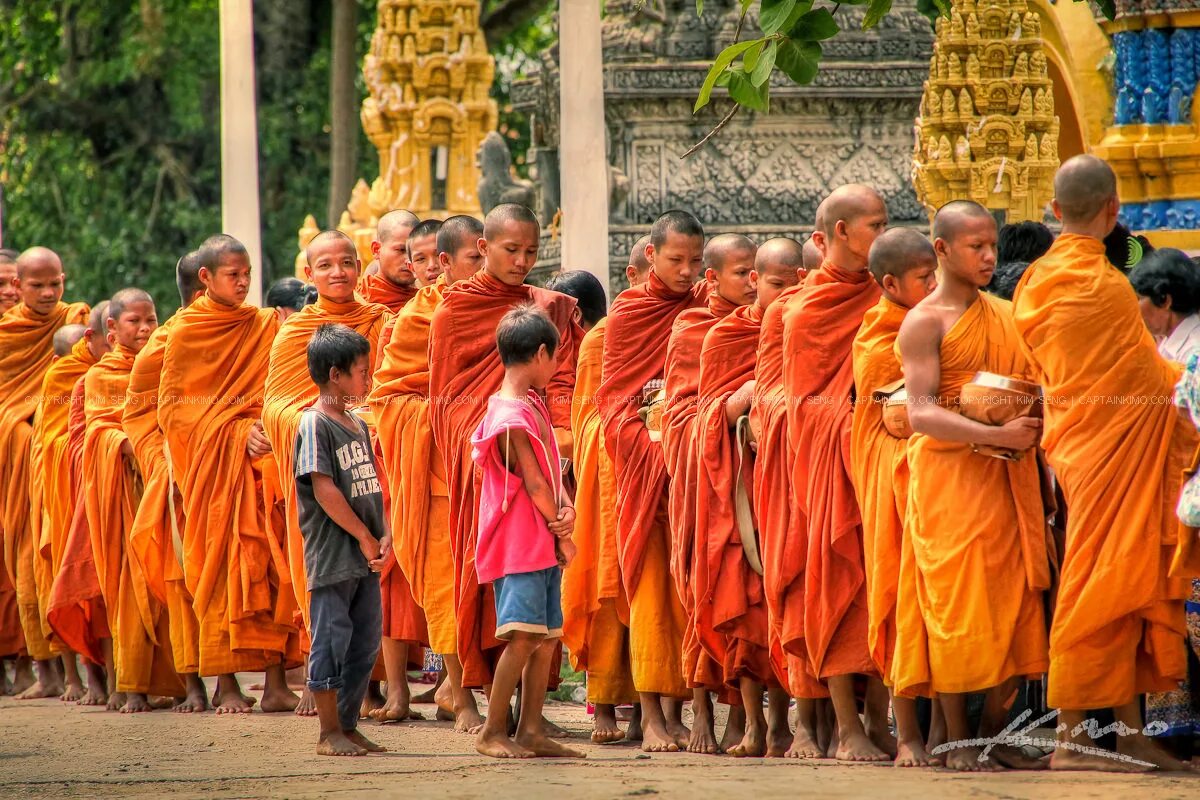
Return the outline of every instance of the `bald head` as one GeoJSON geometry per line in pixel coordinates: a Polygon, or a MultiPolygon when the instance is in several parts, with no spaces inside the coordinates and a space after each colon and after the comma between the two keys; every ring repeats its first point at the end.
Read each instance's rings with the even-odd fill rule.
{"type": "Polygon", "coordinates": [[[988,210],[977,202],[966,200],[955,200],[946,204],[936,212],[932,226],[932,235],[935,240],[940,239],[950,243],[960,234],[981,224],[986,220],[994,224],[994,218],[988,210]]]}
{"type": "Polygon", "coordinates": [[[836,188],[822,203],[817,212],[820,228],[830,240],[834,237],[839,223],[851,224],[865,217],[882,215],[886,218],[886,205],[881,195],[873,188],[860,184],[848,184],[836,188]]]}
{"type": "Polygon", "coordinates": [[[91,311],[89,315],[87,328],[94,333],[103,336],[106,329],[106,321],[109,315],[109,308],[110,302],[105,300],[95,306],[91,311]]]}
{"type": "Polygon", "coordinates": [[[305,249],[306,261],[312,267],[319,255],[332,248],[340,252],[343,248],[357,260],[357,250],[351,238],[344,233],[335,229],[322,231],[316,235],[305,249]]]}
{"type": "Polygon", "coordinates": [[[203,285],[199,280],[200,261],[198,251],[192,251],[180,258],[176,265],[177,286],[180,297],[181,307],[186,308],[197,296],[203,292],[203,285]]]}
{"type": "Polygon", "coordinates": [[[16,262],[17,282],[21,301],[34,315],[43,316],[51,314],[62,298],[65,284],[62,262],[57,254],[45,247],[33,247],[21,253],[16,262]]]}
{"type": "Polygon", "coordinates": [[[626,276],[630,286],[637,286],[646,280],[651,267],[646,251],[651,242],[651,236],[647,234],[639,238],[632,247],[626,269],[626,276]]]}
{"type": "Polygon", "coordinates": [[[71,324],[58,328],[53,337],[53,344],[55,355],[59,357],[63,357],[70,353],[75,344],[82,339],[87,330],[87,326],[80,324],[71,324]]]}
{"type": "Polygon", "coordinates": [[[491,242],[497,237],[510,225],[533,226],[540,236],[540,225],[534,213],[526,206],[514,203],[505,203],[495,207],[486,216],[484,222],[484,238],[491,242]]]}
{"type": "Polygon", "coordinates": [[[108,317],[117,321],[125,311],[132,305],[139,303],[147,303],[153,306],[154,302],[150,294],[139,288],[133,287],[120,290],[113,295],[109,303],[108,317]]]}
{"type": "Polygon", "coordinates": [[[721,234],[712,238],[706,245],[703,253],[704,267],[719,272],[729,263],[749,259],[752,263],[758,248],[752,240],[742,234],[721,234]]]}
{"type": "Polygon", "coordinates": [[[409,211],[401,209],[396,209],[386,213],[378,220],[375,239],[382,244],[387,244],[398,236],[407,238],[410,232],[419,222],[418,217],[409,211]]]}
{"type": "Polygon", "coordinates": [[[869,254],[869,268],[872,275],[882,287],[885,275],[901,278],[909,270],[936,262],[934,248],[927,238],[917,231],[909,228],[894,228],[881,234],[872,245],[869,254]]]}
{"type": "Polygon", "coordinates": [[[62,272],[63,266],[60,257],[53,251],[46,247],[36,246],[28,249],[21,253],[17,260],[18,278],[24,282],[28,273],[36,271],[53,271],[62,272]]]}
{"type": "Polygon", "coordinates": [[[786,237],[776,237],[766,241],[758,248],[755,261],[756,271],[762,274],[770,270],[790,270],[794,273],[798,270],[807,268],[804,256],[804,247],[793,239],[786,237]]]}
{"type": "Polygon", "coordinates": [[[439,254],[446,253],[452,256],[459,250],[467,246],[476,247],[478,239],[483,236],[484,228],[482,223],[474,217],[466,215],[454,215],[443,221],[437,231],[437,250],[439,254]]]}
{"type": "Polygon", "coordinates": [[[681,210],[670,210],[661,215],[653,224],[650,236],[655,249],[661,249],[666,243],[669,236],[675,234],[690,238],[698,237],[703,239],[704,235],[703,227],[699,220],[689,212],[681,210]]]}
{"type": "Polygon", "coordinates": [[[1070,158],[1059,167],[1054,180],[1054,203],[1065,225],[1082,225],[1094,221],[1117,196],[1117,187],[1115,174],[1109,165],[1102,159],[1086,154],[1070,158]]]}
{"type": "Polygon", "coordinates": [[[809,271],[818,269],[822,264],[824,257],[822,250],[815,241],[816,233],[808,238],[802,246],[802,266],[804,270],[809,271]]]}

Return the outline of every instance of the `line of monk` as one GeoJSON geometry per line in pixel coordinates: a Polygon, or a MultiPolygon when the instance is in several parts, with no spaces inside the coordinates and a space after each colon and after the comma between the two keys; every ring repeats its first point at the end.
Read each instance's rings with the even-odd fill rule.
{"type": "Polygon", "coordinates": [[[348,236],[325,230],[307,246],[305,276],[284,313],[245,304],[253,274],[245,247],[229,236],[214,235],[177,262],[180,310],[159,326],[153,297],[125,288],[94,308],[62,302],[66,272],[51,250],[0,251],[0,657],[14,660],[12,693],[142,712],[168,705],[181,712],[316,712],[311,695],[291,691],[287,672],[303,668],[310,623],[292,454],[303,412],[318,399],[305,351],[317,327],[334,322],[360,333],[371,346],[372,387],[360,410],[372,433],[394,546],[382,569],[383,645],[363,714],[383,723],[421,717],[412,704],[432,700],[457,732],[478,734],[484,724],[474,691],[489,692],[499,652],[493,591],[474,566],[481,484],[469,441],[504,377],[494,332],[507,311],[532,302],[551,320],[560,341],[544,400],[575,500],[574,559],[563,574],[563,646],[573,668],[586,674],[595,743],[639,740],[644,751],[820,759],[959,769],[1185,769],[1145,732],[1139,696],[1172,689],[1187,676],[1183,603],[1200,568],[1196,536],[1173,513],[1184,475],[1195,471],[1198,433],[1169,403],[1181,368],[1160,356],[1127,279],[1106,261],[1104,243],[1120,211],[1115,176],[1103,160],[1081,155],[1058,170],[1053,207],[1063,232],[1021,278],[1011,302],[985,292],[996,266],[997,224],[992,212],[969,200],[953,201],[935,213],[929,234],[889,226],[885,199],[867,185],[840,186],[819,204],[808,241],[713,235],[686,211],[667,211],[630,250],[624,289],[607,309],[603,285],[586,273],[561,272],[545,289],[530,284],[542,231],[530,209],[505,203],[486,216],[423,221],[400,209],[379,219],[367,270],[348,236]],[[1043,683],[1047,708],[1060,709],[1054,752],[1047,759],[1011,737],[1014,699],[1030,681],[1043,683]],[[980,413],[970,398],[985,379],[1037,389],[1017,413],[980,413]],[[431,651],[443,664],[436,692],[414,699],[406,677],[431,651]],[[1096,709],[1111,709],[1116,750],[1098,747],[1096,709]],[[243,692],[236,673],[265,673],[261,701],[243,692]],[[717,704],[729,707],[719,738],[717,704]]]}

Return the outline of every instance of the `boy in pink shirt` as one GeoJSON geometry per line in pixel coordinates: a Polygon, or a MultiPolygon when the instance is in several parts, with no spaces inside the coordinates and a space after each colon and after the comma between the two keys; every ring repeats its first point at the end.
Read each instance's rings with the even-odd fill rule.
{"type": "Polygon", "coordinates": [[[479,502],[476,566],[479,583],[494,582],[498,637],[507,644],[497,664],[489,697],[489,714],[475,744],[481,754],[502,758],[525,758],[537,756],[584,757],[583,753],[566,747],[544,736],[542,711],[551,661],[562,633],[561,570],[573,554],[574,509],[563,491],[559,455],[546,408],[540,394],[556,371],[557,329],[544,313],[531,304],[508,311],[497,328],[497,346],[506,374],[499,392],[490,398],[487,413],[472,437],[473,458],[484,474],[479,502]],[[508,738],[506,709],[520,680],[523,687],[516,738],[508,738]]]}

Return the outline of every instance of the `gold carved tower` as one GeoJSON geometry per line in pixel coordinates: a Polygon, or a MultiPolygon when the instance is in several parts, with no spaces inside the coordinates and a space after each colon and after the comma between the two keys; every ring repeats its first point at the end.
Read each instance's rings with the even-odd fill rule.
{"type": "Polygon", "coordinates": [[[953,0],[951,17],[937,19],[935,44],[916,128],[913,175],[916,192],[930,216],[945,203],[959,199],[972,199],[991,210],[1003,212],[1007,221],[1040,220],[1053,193],[1053,177],[1058,165],[1059,122],[1054,112],[1053,85],[1047,73],[1047,57],[1042,47],[1039,16],[1022,0],[953,0]]]}

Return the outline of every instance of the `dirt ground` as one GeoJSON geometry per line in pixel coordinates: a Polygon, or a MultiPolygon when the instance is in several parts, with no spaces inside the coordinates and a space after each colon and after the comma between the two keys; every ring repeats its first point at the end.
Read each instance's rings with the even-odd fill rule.
{"type": "MultiPolygon", "coordinates": [[[[235,716],[181,715],[163,711],[129,716],[47,700],[21,702],[0,697],[0,798],[33,797],[301,798],[374,796],[414,798],[555,798],[685,797],[691,800],[716,796],[766,798],[818,795],[828,798],[876,797],[885,800],[928,800],[932,797],[1013,798],[1103,797],[1184,798],[1200,791],[1200,777],[1157,775],[1127,776],[1009,772],[984,776],[896,769],[890,766],[842,766],[838,764],[667,754],[648,756],[631,745],[596,746],[585,738],[590,725],[582,706],[560,704],[548,706],[547,716],[578,735],[573,743],[588,752],[586,760],[503,763],[475,755],[470,737],[454,733],[447,724],[427,721],[382,726],[365,721],[363,732],[392,752],[360,758],[317,757],[313,752],[317,721],[288,715],[255,713],[235,716]]],[[[432,717],[433,706],[416,707],[432,717]]]]}

